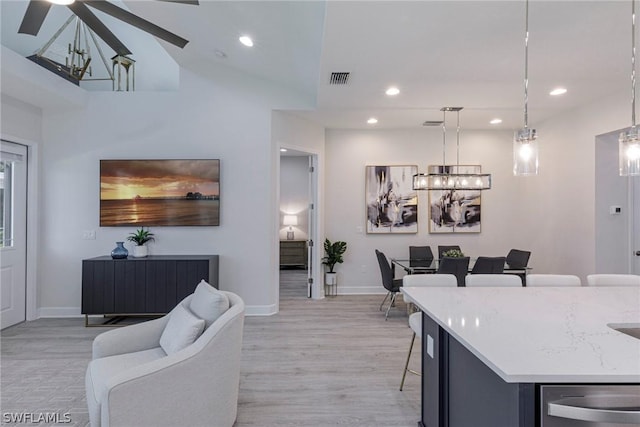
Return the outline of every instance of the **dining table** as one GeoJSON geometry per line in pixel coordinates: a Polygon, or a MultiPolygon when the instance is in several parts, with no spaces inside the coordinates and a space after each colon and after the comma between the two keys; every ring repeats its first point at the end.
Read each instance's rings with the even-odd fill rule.
{"type": "MultiPolygon", "coordinates": [[[[440,263],[440,259],[436,258],[432,260],[422,259],[409,259],[391,258],[391,264],[392,272],[395,278],[395,272],[396,266],[404,270],[408,274],[432,274],[437,272],[440,263]]],[[[523,287],[526,282],[526,274],[532,269],[531,267],[511,266],[505,262],[504,273],[509,274],[518,274],[523,280],[523,287]]],[[[478,258],[470,258],[468,271],[471,272],[475,263],[478,258]]]]}

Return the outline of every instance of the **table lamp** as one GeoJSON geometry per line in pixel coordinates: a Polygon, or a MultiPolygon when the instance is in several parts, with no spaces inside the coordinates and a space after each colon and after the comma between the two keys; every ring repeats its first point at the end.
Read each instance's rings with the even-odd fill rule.
{"type": "Polygon", "coordinates": [[[293,240],[294,238],[294,233],[292,227],[294,225],[298,225],[298,220],[296,215],[284,215],[283,220],[283,225],[287,226],[288,224],[289,228],[287,232],[287,240],[293,240]]]}

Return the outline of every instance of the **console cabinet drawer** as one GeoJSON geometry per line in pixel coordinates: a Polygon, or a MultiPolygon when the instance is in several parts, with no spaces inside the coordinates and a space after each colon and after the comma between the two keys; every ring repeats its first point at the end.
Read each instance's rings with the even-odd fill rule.
{"type": "Polygon", "coordinates": [[[280,241],[280,266],[300,266],[307,268],[307,241],[295,241],[280,241]]]}

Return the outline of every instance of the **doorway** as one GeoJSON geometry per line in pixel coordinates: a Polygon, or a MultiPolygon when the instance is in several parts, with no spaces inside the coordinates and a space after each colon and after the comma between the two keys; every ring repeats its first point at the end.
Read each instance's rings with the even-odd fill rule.
{"type": "Polygon", "coordinates": [[[595,232],[596,237],[595,252],[595,273],[601,273],[640,274],[640,177],[621,177],[619,173],[618,150],[618,137],[621,131],[620,130],[596,136],[595,153],[595,232]]]}
{"type": "Polygon", "coordinates": [[[0,322],[2,329],[24,321],[26,317],[26,270],[27,236],[26,232],[27,214],[27,147],[22,145],[2,140],[0,146],[0,252],[1,256],[0,275],[0,317],[0,322]]]}
{"type": "Polygon", "coordinates": [[[314,286],[314,277],[317,270],[315,253],[317,249],[316,241],[317,225],[316,202],[317,184],[315,163],[317,158],[314,154],[292,149],[281,149],[280,156],[279,228],[280,264],[280,297],[291,298],[320,298],[317,285],[314,286]]]}

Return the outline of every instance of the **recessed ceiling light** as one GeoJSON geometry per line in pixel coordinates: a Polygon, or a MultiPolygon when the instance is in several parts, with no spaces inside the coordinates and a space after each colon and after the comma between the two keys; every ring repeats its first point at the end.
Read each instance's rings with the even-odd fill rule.
{"type": "Polygon", "coordinates": [[[61,5],[69,5],[74,3],[76,1],[74,0],[47,0],[51,3],[61,5]]]}
{"type": "Polygon", "coordinates": [[[253,42],[251,38],[248,36],[241,36],[240,38],[239,36],[239,41],[244,45],[248,47],[252,47],[253,46],[253,42]]]}
{"type": "Polygon", "coordinates": [[[491,119],[489,123],[493,125],[502,123],[502,119],[498,118],[491,119]]]}
{"type": "Polygon", "coordinates": [[[372,117],[367,120],[368,125],[369,124],[374,124],[378,123],[378,119],[377,119],[373,117],[372,117]]]}
{"type": "Polygon", "coordinates": [[[552,90],[549,94],[553,96],[556,96],[565,94],[568,91],[566,90],[568,89],[559,87],[552,90]]]}
{"type": "Polygon", "coordinates": [[[385,91],[386,95],[393,96],[397,95],[401,92],[400,91],[397,87],[390,87],[385,91]]]}
{"type": "Polygon", "coordinates": [[[285,148],[280,148],[280,152],[286,152],[289,151],[285,148]]]}

